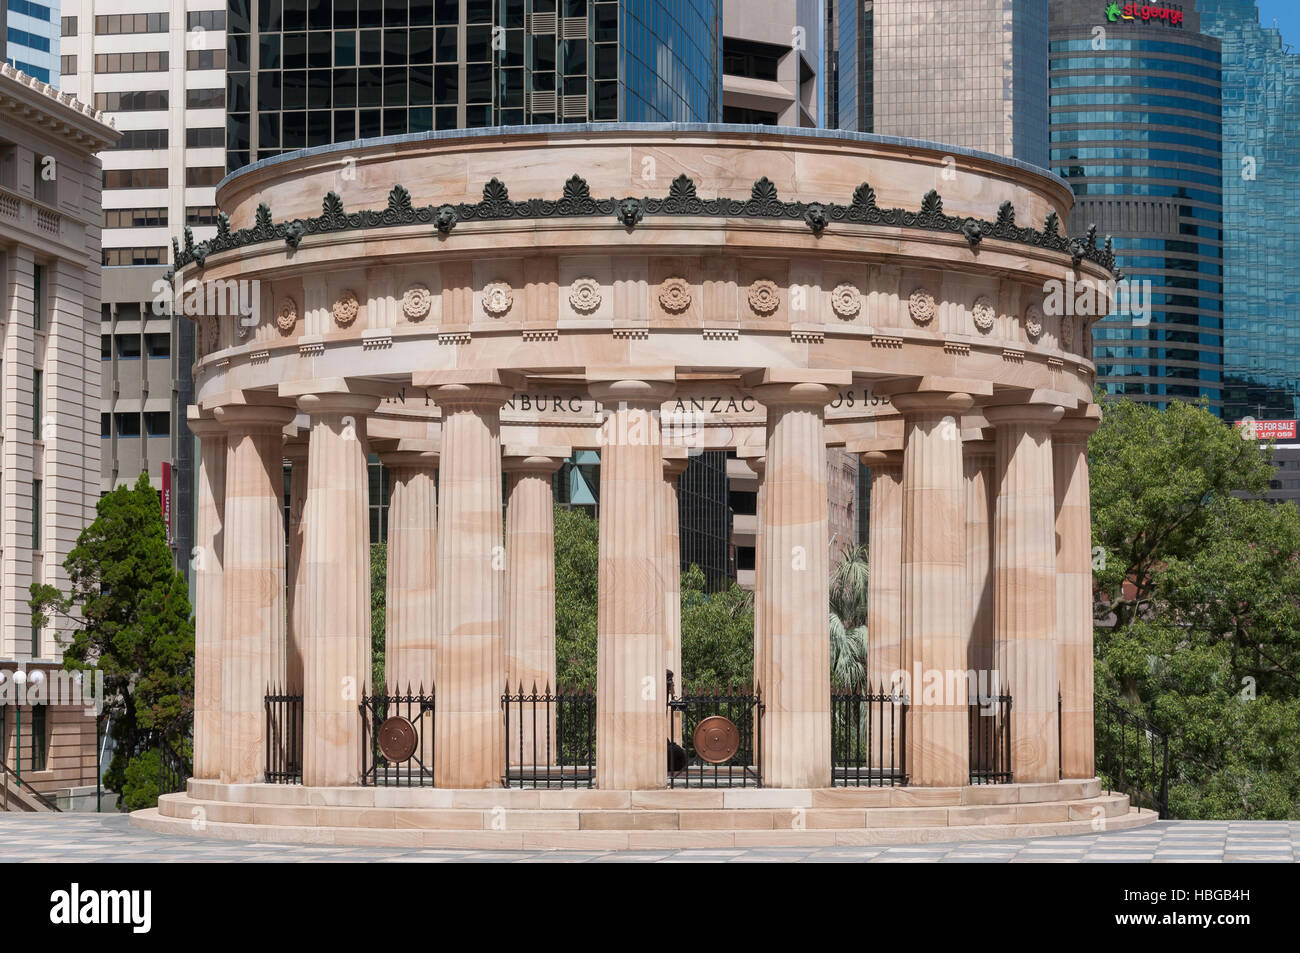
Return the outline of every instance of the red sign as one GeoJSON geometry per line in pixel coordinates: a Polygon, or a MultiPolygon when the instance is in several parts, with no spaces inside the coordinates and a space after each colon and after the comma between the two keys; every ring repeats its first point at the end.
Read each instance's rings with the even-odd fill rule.
{"type": "Polygon", "coordinates": [[[162,487],[160,495],[161,513],[165,528],[166,538],[169,544],[172,542],[171,497],[172,493],[172,465],[164,460],[161,465],[161,481],[162,487]]]}
{"type": "Polygon", "coordinates": [[[1244,438],[1264,441],[1271,440],[1295,440],[1297,431],[1297,420],[1256,420],[1247,418],[1236,422],[1234,426],[1241,431],[1244,438]]]}

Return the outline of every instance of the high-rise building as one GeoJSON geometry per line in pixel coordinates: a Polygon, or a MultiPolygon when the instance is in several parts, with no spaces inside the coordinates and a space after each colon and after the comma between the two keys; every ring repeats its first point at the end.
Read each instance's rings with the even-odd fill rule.
{"type": "MultiPolygon", "coordinates": [[[[1195,0],[1202,31],[1220,40],[1222,97],[1223,269],[1223,416],[1228,419],[1300,418],[1300,53],[1287,48],[1277,28],[1261,25],[1255,0],[1195,0]]],[[[1293,495],[1300,485],[1291,478],[1293,495]]]]}
{"type": "Polygon", "coordinates": [[[59,38],[60,34],[60,9],[57,0],[38,3],[33,0],[0,0],[0,62],[5,62],[26,74],[57,88],[60,82],[59,38]]]}
{"type": "Polygon", "coordinates": [[[839,128],[941,142],[1018,159],[1044,168],[1047,164],[1047,0],[946,0],[943,4],[913,0],[835,0],[837,117],[839,128]]]}
{"type": "Polygon", "coordinates": [[[828,75],[824,63],[827,53],[826,0],[723,0],[722,121],[732,123],[811,127],[828,126],[826,112],[828,75]]]}
{"type": "Polygon", "coordinates": [[[1092,329],[1099,382],[1110,392],[1161,405],[1172,399],[1206,398],[1217,413],[1223,404],[1223,217],[1220,41],[1202,32],[1195,10],[1170,3],[1097,5],[1051,0],[1051,168],[1071,183],[1077,198],[1069,229],[1076,236],[1095,223],[1100,235],[1112,235],[1119,264],[1129,281],[1150,284],[1150,307],[1111,315],[1092,329]]]}
{"type": "Polygon", "coordinates": [[[173,320],[154,305],[170,260],[170,238],[189,227],[198,242],[216,234],[215,186],[224,174],[226,21],[225,0],[134,0],[128,6],[114,0],[63,0],[63,88],[108,114],[123,133],[120,142],[103,154],[102,425],[102,491],[133,481],[144,471],[161,490],[166,469],[173,470],[172,537],[179,567],[186,568],[192,546],[191,465],[193,439],[186,428],[184,408],[191,402],[192,323],[173,320]]]}
{"type": "Polygon", "coordinates": [[[619,121],[717,121],[720,115],[721,0],[389,0],[383,3],[360,0],[230,0],[227,167],[232,170],[285,151],[375,136],[500,125],[619,121]]]}
{"type": "Polygon", "coordinates": [[[96,353],[99,319],[100,166],[96,154],[119,137],[101,113],[4,64],[0,69],[0,382],[4,411],[0,427],[0,666],[9,682],[0,704],[0,753],[9,769],[17,767],[26,782],[45,792],[69,790],[95,782],[95,721],[82,704],[51,704],[49,694],[27,705],[13,696],[15,669],[26,669],[26,684],[35,685],[61,671],[63,650],[69,635],[64,619],[39,629],[31,624],[30,585],[47,583],[67,592],[68,576],[63,564],[83,527],[93,519],[99,492],[99,363],[96,353]]]}

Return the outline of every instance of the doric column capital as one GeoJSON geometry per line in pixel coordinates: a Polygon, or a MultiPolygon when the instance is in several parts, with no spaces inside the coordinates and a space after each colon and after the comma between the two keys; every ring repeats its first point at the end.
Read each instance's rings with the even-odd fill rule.
{"type": "Polygon", "coordinates": [[[292,440],[286,436],[283,451],[283,457],[292,464],[304,463],[307,461],[309,452],[309,443],[303,440],[292,440]]]}
{"type": "Polygon", "coordinates": [[[852,373],[848,371],[778,368],[773,368],[747,373],[743,379],[745,387],[766,406],[807,406],[822,409],[835,398],[840,389],[852,385],[852,373]]]}
{"type": "Polygon", "coordinates": [[[899,450],[870,450],[859,454],[860,463],[872,468],[901,468],[903,463],[903,452],[899,450]]]}
{"type": "Polygon", "coordinates": [[[588,390],[593,398],[603,404],[613,403],[648,409],[658,409],[660,404],[672,396],[676,389],[675,368],[614,368],[608,369],[590,368],[586,375],[588,390]]]}
{"type": "Polygon", "coordinates": [[[956,414],[969,410],[973,405],[974,399],[970,393],[955,391],[915,391],[896,394],[890,397],[892,405],[900,412],[905,415],[933,413],[956,414]]]}
{"type": "Polygon", "coordinates": [[[502,459],[502,467],[505,472],[529,472],[541,474],[550,474],[558,470],[572,453],[571,448],[566,446],[513,446],[509,445],[504,448],[502,459]]]}
{"type": "Polygon", "coordinates": [[[663,472],[666,479],[673,481],[684,472],[689,464],[689,453],[685,447],[664,447],[663,452],[663,472]]]}
{"type": "Polygon", "coordinates": [[[1088,404],[1063,417],[1053,428],[1053,436],[1068,439],[1072,438],[1085,441],[1099,426],[1101,422],[1101,408],[1095,404],[1088,404]]]}
{"type": "Polygon", "coordinates": [[[430,396],[440,408],[457,407],[482,407],[499,410],[523,383],[522,375],[494,370],[444,370],[412,374],[413,386],[426,388],[430,396]]]}
{"type": "Polygon", "coordinates": [[[281,433],[286,425],[292,422],[296,414],[294,408],[280,405],[228,404],[214,408],[215,420],[229,431],[248,433],[261,432],[281,433]]]}
{"type": "Polygon", "coordinates": [[[984,415],[991,425],[999,428],[1009,426],[1030,426],[1051,427],[1063,418],[1064,409],[1061,405],[1046,403],[1025,403],[1018,404],[990,406],[984,409],[984,415]]]}
{"type": "Polygon", "coordinates": [[[995,439],[990,439],[982,436],[975,439],[964,439],[962,445],[963,453],[966,458],[979,457],[995,457],[997,447],[995,439]]]}
{"type": "Polygon", "coordinates": [[[405,468],[426,469],[437,469],[440,461],[440,452],[435,450],[400,450],[379,454],[379,459],[382,465],[391,469],[405,468]]]}
{"type": "Polygon", "coordinates": [[[365,415],[375,412],[379,403],[379,397],[369,395],[334,392],[316,392],[297,395],[297,405],[302,411],[311,415],[326,414],[356,414],[365,415]]]}
{"type": "Polygon", "coordinates": [[[203,413],[198,407],[190,406],[187,410],[187,427],[192,434],[202,439],[212,436],[224,438],[226,433],[226,428],[212,415],[203,413]]]}

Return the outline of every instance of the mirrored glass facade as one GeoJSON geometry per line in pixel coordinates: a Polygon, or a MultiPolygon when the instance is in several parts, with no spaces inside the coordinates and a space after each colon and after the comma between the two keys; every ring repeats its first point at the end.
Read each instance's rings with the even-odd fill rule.
{"type": "Polygon", "coordinates": [[[1222,44],[1224,273],[1224,417],[1235,420],[1243,417],[1291,419],[1300,416],[1300,53],[1287,52],[1277,29],[1260,26],[1255,0],[1196,0],[1203,31],[1218,38],[1222,44]]]}
{"type": "Polygon", "coordinates": [[[61,62],[59,49],[61,28],[60,7],[58,0],[0,0],[0,58],[17,69],[55,87],[59,87],[61,62]]]}
{"type": "Polygon", "coordinates": [[[720,0],[231,0],[228,39],[228,170],[287,151],[374,136],[502,125],[629,121],[717,121],[719,113],[720,0]]]}
{"type": "Polygon", "coordinates": [[[1050,52],[1050,128],[1051,168],[1070,182],[1078,200],[1070,219],[1070,234],[1081,235],[1095,222],[1100,235],[1113,235],[1119,265],[1130,281],[1150,282],[1150,313],[1113,314],[1094,326],[1093,337],[1099,382],[1110,392],[1161,405],[1172,399],[1206,398],[1215,412],[1222,412],[1224,334],[1222,168],[1219,43],[1199,32],[1194,11],[1187,11],[1182,26],[1107,21],[1103,7],[1053,0],[1050,52]]]}

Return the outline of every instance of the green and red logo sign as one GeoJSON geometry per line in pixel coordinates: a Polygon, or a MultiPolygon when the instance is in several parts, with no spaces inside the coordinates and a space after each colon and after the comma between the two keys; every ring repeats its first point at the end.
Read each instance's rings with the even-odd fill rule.
{"type": "Polygon", "coordinates": [[[1106,8],[1105,14],[1108,21],[1113,23],[1123,21],[1162,21],[1171,26],[1182,26],[1184,18],[1183,10],[1155,4],[1131,2],[1123,5],[1117,2],[1110,2],[1106,8]]]}

